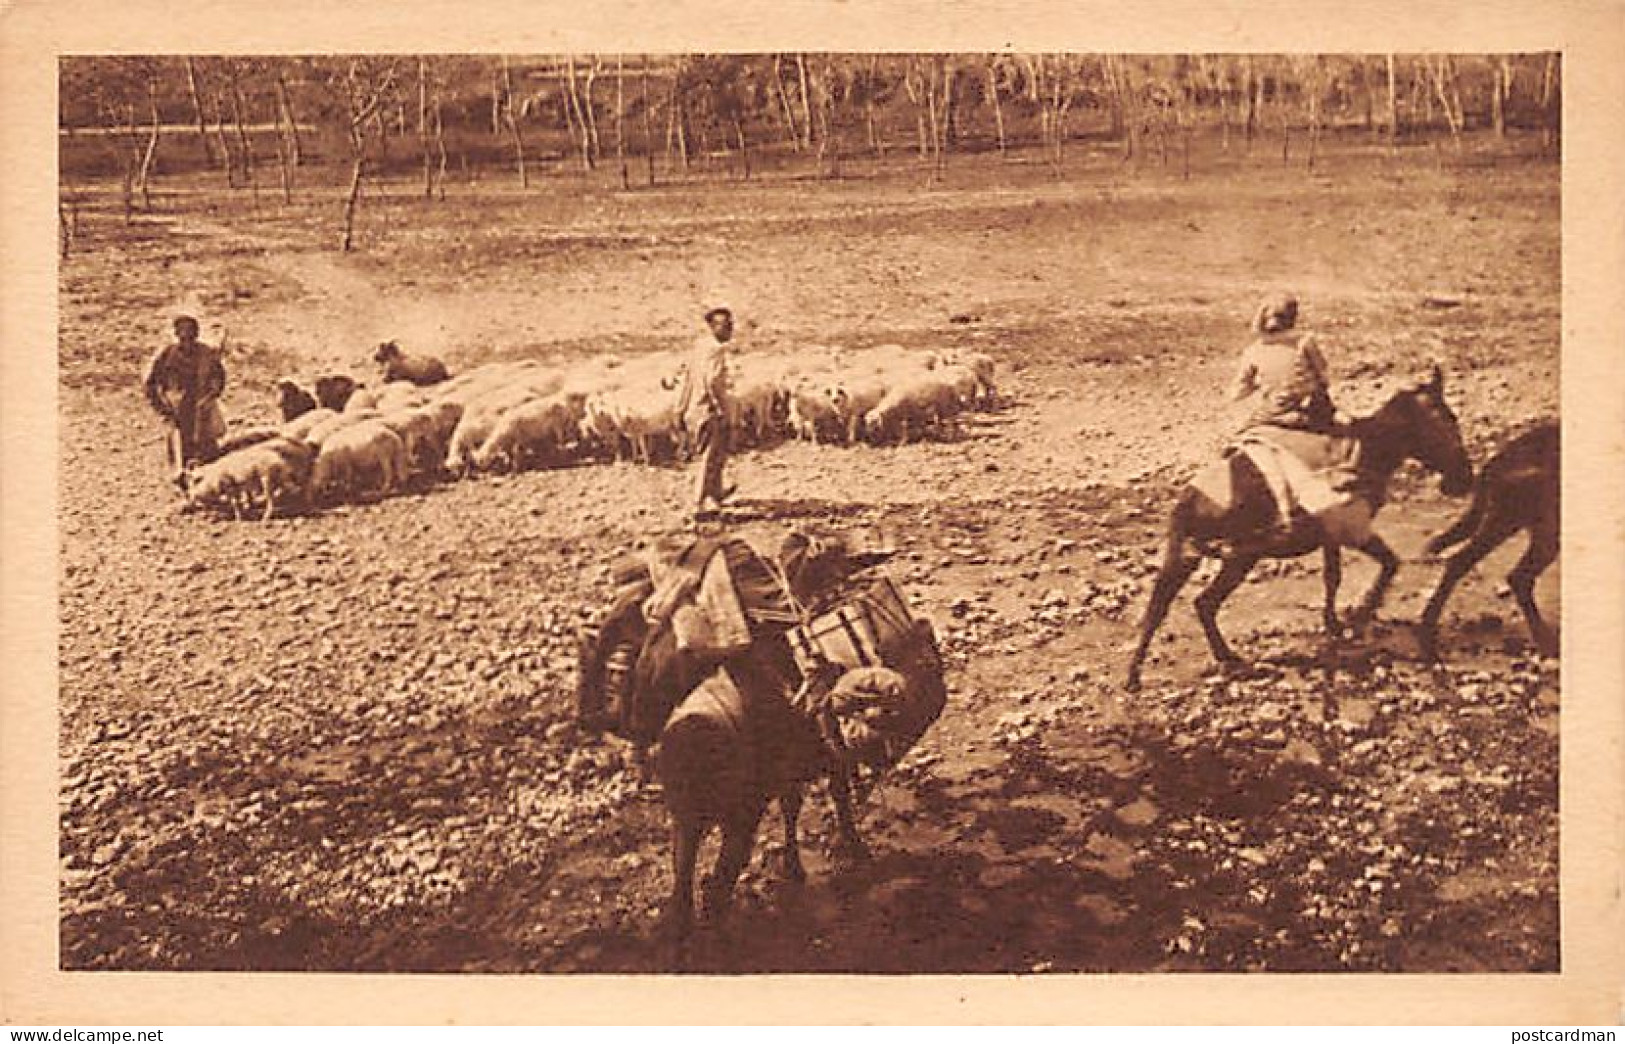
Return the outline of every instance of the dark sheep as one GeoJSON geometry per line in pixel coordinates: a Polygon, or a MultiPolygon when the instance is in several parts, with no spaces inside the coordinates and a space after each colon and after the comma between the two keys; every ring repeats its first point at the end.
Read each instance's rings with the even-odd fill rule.
{"type": "Polygon", "coordinates": [[[448,380],[449,374],[442,361],[430,356],[415,356],[404,353],[396,342],[390,341],[379,345],[373,356],[375,362],[380,366],[384,382],[407,381],[419,386],[433,385],[448,380]]]}
{"type": "Polygon", "coordinates": [[[343,375],[331,375],[317,378],[314,385],[316,398],[321,407],[341,413],[351,397],[360,386],[353,378],[343,375]]]}
{"type": "Polygon", "coordinates": [[[278,382],[279,406],[283,422],[292,421],[298,417],[315,409],[317,405],[316,399],[292,380],[285,379],[278,382]]]}

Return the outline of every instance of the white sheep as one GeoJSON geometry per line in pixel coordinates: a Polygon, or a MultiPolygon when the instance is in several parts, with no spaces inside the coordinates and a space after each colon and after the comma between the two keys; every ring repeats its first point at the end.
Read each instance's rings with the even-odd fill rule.
{"type": "Polygon", "coordinates": [[[340,416],[336,411],[323,407],[319,407],[300,416],[284,424],[279,431],[286,438],[308,441],[307,436],[317,427],[340,416]]]}
{"type": "Polygon", "coordinates": [[[932,372],[923,372],[915,375],[889,390],[886,396],[865,418],[865,430],[870,442],[896,441],[904,442],[940,421],[953,415],[957,409],[957,401],[952,385],[932,372]]]}
{"type": "Polygon", "coordinates": [[[230,507],[234,518],[241,518],[244,509],[256,500],[263,504],[262,521],[270,519],[280,500],[296,499],[304,493],[312,467],[313,449],[304,443],[279,436],[234,452],[188,473],[186,511],[207,507],[230,507]]]}
{"type": "Polygon", "coordinates": [[[432,407],[418,406],[383,414],[378,420],[401,437],[405,450],[409,476],[425,473],[433,474],[440,470],[446,445],[440,435],[439,423],[432,407]]]}
{"type": "Polygon", "coordinates": [[[380,420],[370,419],[333,433],[322,443],[314,465],[310,486],[312,497],[326,497],[332,494],[353,495],[365,492],[386,493],[398,487],[408,471],[405,445],[399,436],[380,420]]]}
{"type": "Polygon", "coordinates": [[[536,462],[557,463],[568,445],[578,438],[582,399],[571,396],[556,396],[522,404],[502,414],[490,435],[473,455],[473,464],[481,470],[490,470],[500,462],[513,471],[536,462]]]}

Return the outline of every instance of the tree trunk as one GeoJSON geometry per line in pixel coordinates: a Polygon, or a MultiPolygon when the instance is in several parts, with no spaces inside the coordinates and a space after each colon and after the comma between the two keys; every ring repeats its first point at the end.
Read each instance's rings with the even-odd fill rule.
{"type": "Polygon", "coordinates": [[[423,187],[424,198],[428,200],[433,198],[434,186],[434,168],[429,136],[430,122],[427,59],[420,55],[417,62],[418,96],[417,131],[422,159],[423,187]]]}
{"type": "MultiPolygon", "coordinates": [[[[1451,95],[1454,78],[1453,68],[1448,57],[1441,55],[1436,58],[1432,68],[1432,82],[1435,94],[1444,112],[1448,128],[1451,132],[1453,144],[1459,149],[1461,144],[1462,116],[1453,105],[1451,95]]],[[[1459,106],[1459,97],[1456,102],[1459,106]]]]}
{"type": "Polygon", "coordinates": [[[796,121],[796,117],[783,81],[781,67],[781,55],[775,54],[773,60],[773,73],[777,94],[783,114],[782,120],[787,138],[793,150],[798,153],[802,151],[801,133],[796,121]]]}
{"type": "Polygon", "coordinates": [[[147,83],[150,118],[149,133],[138,170],[137,181],[142,198],[142,210],[151,211],[150,187],[149,179],[160,136],[160,122],[157,95],[157,79],[155,74],[150,76],[147,83]]]}
{"type": "Polygon", "coordinates": [[[277,127],[275,142],[278,164],[279,181],[285,204],[291,204],[292,200],[291,191],[291,159],[287,137],[282,133],[280,114],[274,112],[273,116],[277,127]]]}
{"type": "Polygon", "coordinates": [[[518,115],[515,110],[511,65],[507,55],[503,55],[501,59],[502,93],[503,100],[502,113],[509,131],[514,150],[517,169],[522,189],[529,189],[529,178],[523,138],[518,115]]]}
{"type": "Polygon", "coordinates": [[[685,93],[678,91],[675,110],[677,142],[680,160],[685,173],[690,169],[691,161],[688,137],[688,126],[685,93]]]}
{"type": "Polygon", "coordinates": [[[1245,92],[1246,106],[1244,116],[1244,128],[1245,152],[1250,153],[1256,130],[1261,86],[1257,78],[1255,62],[1252,56],[1248,56],[1245,65],[1245,92]]]}
{"type": "Polygon", "coordinates": [[[256,201],[258,200],[258,191],[252,152],[252,144],[247,131],[244,116],[245,106],[238,75],[233,74],[231,80],[232,109],[234,121],[243,159],[243,170],[256,201]]]}
{"type": "Polygon", "coordinates": [[[1119,56],[1114,62],[1117,72],[1124,111],[1125,130],[1123,163],[1132,160],[1140,146],[1143,126],[1138,89],[1131,66],[1119,56]]]}
{"type": "Polygon", "coordinates": [[[1358,60],[1363,104],[1363,127],[1370,136],[1373,143],[1377,142],[1377,133],[1375,119],[1375,103],[1374,96],[1375,88],[1372,81],[1370,66],[1366,56],[1360,56],[1358,60]]]}
{"type": "Polygon", "coordinates": [[[871,56],[865,88],[865,116],[869,143],[872,150],[879,159],[884,161],[886,152],[885,142],[876,118],[875,93],[881,81],[879,70],[879,55],[871,56]]]}
{"type": "Polygon", "coordinates": [[[922,90],[916,86],[916,71],[911,62],[910,66],[905,68],[903,82],[905,90],[915,108],[917,131],[917,146],[919,157],[923,162],[929,158],[929,148],[926,121],[926,104],[922,90]]]}
{"type": "Polygon", "coordinates": [[[585,170],[590,171],[595,169],[592,138],[589,128],[587,116],[584,111],[578,88],[573,55],[566,55],[566,77],[567,97],[573,112],[577,131],[578,146],[585,170]]]}
{"type": "Polygon", "coordinates": [[[1284,85],[1278,81],[1275,105],[1280,122],[1282,144],[1281,155],[1281,160],[1284,165],[1289,162],[1290,148],[1291,114],[1284,85]]]}
{"type": "Polygon", "coordinates": [[[214,130],[217,144],[220,149],[228,179],[228,187],[237,188],[237,173],[238,161],[230,146],[230,140],[225,131],[226,114],[225,87],[217,84],[214,93],[214,130]]]}
{"type": "Polygon", "coordinates": [[[365,163],[363,144],[354,144],[355,153],[353,161],[351,182],[344,210],[344,222],[342,238],[342,249],[345,253],[352,251],[354,222],[364,175],[365,163]]]}
{"type": "Polygon", "coordinates": [[[996,62],[990,58],[986,68],[988,95],[994,110],[997,147],[1001,157],[1007,157],[1007,146],[1005,126],[998,84],[996,62]]]}
{"type": "Polygon", "coordinates": [[[275,79],[275,85],[279,112],[287,127],[291,152],[291,165],[296,168],[302,166],[302,143],[296,114],[291,102],[291,95],[287,88],[284,76],[279,69],[275,79]]]}
{"type": "Polygon", "coordinates": [[[616,61],[614,130],[617,162],[623,191],[629,190],[630,186],[628,163],[626,156],[624,137],[624,55],[617,54],[616,61]]]}
{"type": "Polygon", "coordinates": [[[503,115],[505,93],[503,85],[503,68],[506,64],[506,59],[502,59],[502,66],[492,69],[492,82],[491,131],[493,138],[500,138],[503,128],[503,115]]]}
{"type": "Polygon", "coordinates": [[[1510,93],[1511,72],[1509,59],[1502,55],[1497,61],[1491,93],[1491,118],[1495,136],[1503,141],[1506,136],[1506,103],[1510,93]]]}
{"type": "Polygon", "coordinates": [[[1305,87],[1309,93],[1308,103],[1309,141],[1306,160],[1306,169],[1312,171],[1316,162],[1320,129],[1320,77],[1319,58],[1311,58],[1313,65],[1310,75],[1305,78],[1305,87]]]}
{"type": "Polygon", "coordinates": [[[432,96],[431,106],[437,163],[435,177],[437,198],[443,202],[445,198],[445,178],[448,158],[444,135],[442,97],[439,84],[436,83],[432,96]]]}
{"type": "Polygon", "coordinates": [[[733,119],[735,134],[743,168],[743,178],[748,181],[751,176],[751,165],[749,147],[743,126],[739,116],[735,115],[733,119]]]}
{"type": "Polygon", "coordinates": [[[603,156],[594,107],[593,87],[599,70],[599,59],[595,55],[585,77],[583,106],[590,142],[590,152],[595,165],[603,156]]]}
{"type": "Polygon", "coordinates": [[[804,142],[804,148],[812,148],[812,127],[813,121],[809,88],[809,80],[804,53],[797,53],[797,62],[801,95],[804,142]]]}
{"type": "Polygon", "coordinates": [[[198,138],[201,145],[208,165],[212,167],[216,164],[217,160],[209,138],[197,82],[195,58],[187,57],[185,63],[188,81],[188,87],[198,131],[198,138]]]}
{"type": "Polygon", "coordinates": [[[927,66],[924,71],[923,79],[928,119],[928,130],[927,153],[929,175],[927,179],[934,182],[940,173],[941,165],[939,157],[940,143],[940,112],[937,99],[936,82],[933,70],[927,66]]]}
{"type": "Polygon", "coordinates": [[[1111,137],[1120,141],[1124,138],[1125,128],[1121,80],[1117,65],[1117,55],[1106,54],[1101,59],[1101,76],[1105,86],[1108,104],[1109,132],[1111,137]]]}
{"type": "Polygon", "coordinates": [[[1395,55],[1391,53],[1385,55],[1388,93],[1388,100],[1386,121],[1389,150],[1396,149],[1399,132],[1399,121],[1397,101],[1397,85],[1395,55]]]}
{"type": "Polygon", "coordinates": [[[1561,135],[1561,108],[1559,55],[1556,51],[1547,54],[1543,69],[1540,105],[1542,116],[1542,147],[1548,151],[1559,147],[1561,135]]]}
{"type": "Polygon", "coordinates": [[[643,55],[641,65],[642,124],[643,128],[643,141],[646,163],[648,185],[652,187],[656,184],[656,175],[652,131],[652,105],[649,87],[649,55],[643,55]]]}
{"type": "Polygon", "coordinates": [[[139,163],[138,131],[135,124],[134,107],[127,105],[122,116],[123,121],[122,128],[117,121],[121,118],[117,112],[108,111],[109,123],[116,131],[121,161],[121,202],[125,226],[133,224],[135,176],[139,163]]]}
{"type": "Polygon", "coordinates": [[[1068,121],[1072,98],[1068,69],[1057,69],[1056,79],[1058,100],[1057,110],[1054,121],[1055,134],[1054,153],[1054,171],[1056,177],[1060,177],[1064,168],[1064,150],[1068,135],[1068,121]]]}

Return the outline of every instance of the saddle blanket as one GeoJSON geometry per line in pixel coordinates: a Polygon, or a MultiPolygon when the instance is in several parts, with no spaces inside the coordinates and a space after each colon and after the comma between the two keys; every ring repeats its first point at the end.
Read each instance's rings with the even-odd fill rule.
{"type": "Polygon", "coordinates": [[[1358,444],[1354,439],[1282,428],[1260,427],[1245,431],[1225,452],[1225,462],[1202,469],[1190,484],[1216,503],[1228,509],[1236,505],[1239,493],[1234,489],[1229,459],[1238,454],[1244,455],[1260,473],[1282,519],[1307,514],[1324,525],[1339,542],[1359,543],[1369,526],[1370,508],[1359,495],[1357,466],[1358,444]]]}

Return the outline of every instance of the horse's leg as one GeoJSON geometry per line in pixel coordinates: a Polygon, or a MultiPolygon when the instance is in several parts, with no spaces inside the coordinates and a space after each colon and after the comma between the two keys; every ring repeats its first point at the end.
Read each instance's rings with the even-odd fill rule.
{"type": "Polygon", "coordinates": [[[730,818],[723,824],[721,845],[713,870],[704,881],[702,887],[705,914],[710,921],[719,922],[725,918],[734,884],[748,860],[754,843],[757,826],[766,804],[764,800],[730,818]]]}
{"type": "Polygon", "coordinates": [[[1175,508],[1175,518],[1171,521],[1163,562],[1151,594],[1141,626],[1141,633],[1127,670],[1125,686],[1129,691],[1138,691],[1141,683],[1141,668],[1153,637],[1163,621],[1171,604],[1197,567],[1198,559],[1185,554],[1185,535],[1180,516],[1183,508],[1175,508]]]}
{"type": "Polygon", "coordinates": [[[806,877],[800,854],[798,830],[798,822],[803,803],[803,788],[799,784],[790,786],[778,799],[784,830],[783,870],[787,879],[798,883],[804,881],[806,877]]]}
{"type": "Polygon", "coordinates": [[[1261,556],[1253,553],[1225,559],[1219,573],[1206,589],[1195,598],[1195,608],[1214,658],[1223,665],[1232,666],[1240,664],[1241,660],[1227,644],[1217,626],[1217,614],[1223,603],[1242,582],[1261,556]]]}
{"type": "Polygon", "coordinates": [[[1437,636],[1438,626],[1446,604],[1455,587],[1468,572],[1515,533],[1518,528],[1517,522],[1504,512],[1496,512],[1487,525],[1481,525],[1471,541],[1447,559],[1443,571],[1418,623],[1417,630],[1421,656],[1429,661],[1438,660],[1437,636]]]}
{"type": "Polygon", "coordinates": [[[1340,628],[1340,622],[1337,615],[1337,597],[1342,578],[1341,550],[1337,544],[1329,542],[1322,546],[1324,595],[1323,618],[1326,634],[1330,637],[1338,636],[1340,628]]]}
{"type": "Polygon", "coordinates": [[[1372,534],[1356,548],[1379,562],[1379,573],[1351,616],[1350,621],[1357,629],[1362,628],[1373,619],[1399,567],[1399,558],[1378,535],[1372,534]]]}
{"type": "Polygon", "coordinates": [[[697,823],[674,821],[672,832],[673,840],[673,866],[674,886],[668,909],[668,924],[675,942],[680,945],[690,932],[693,924],[693,890],[695,866],[700,842],[704,832],[704,827],[697,823]]]}
{"type": "Polygon", "coordinates": [[[866,862],[872,857],[856,826],[856,818],[853,807],[850,770],[838,769],[830,773],[829,785],[830,794],[836,810],[837,824],[836,856],[850,864],[866,862]]]}
{"type": "Polygon", "coordinates": [[[1530,544],[1508,577],[1508,581],[1538,649],[1543,656],[1552,657],[1558,654],[1558,637],[1541,616],[1534,598],[1534,586],[1541,573],[1556,559],[1558,552],[1558,532],[1554,526],[1542,523],[1531,528],[1530,544]]]}

